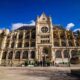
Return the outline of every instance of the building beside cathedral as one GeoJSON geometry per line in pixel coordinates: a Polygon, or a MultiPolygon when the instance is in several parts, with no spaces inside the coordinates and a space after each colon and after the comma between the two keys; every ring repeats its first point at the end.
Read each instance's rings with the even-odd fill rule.
{"type": "Polygon", "coordinates": [[[76,38],[76,35],[73,33],[75,32],[69,31],[63,28],[59,25],[54,25],[52,22],[52,21],[51,17],[46,16],[44,13],[40,16],[38,17],[37,18],[35,26],[22,26],[19,28],[13,31],[9,31],[8,29],[4,30],[0,30],[0,65],[18,65],[23,63],[27,60],[32,62],[36,61],[40,62],[41,60],[42,62],[48,60],[53,63],[56,64],[54,63],[68,62],[71,57],[75,54],[76,54],[77,51],[80,51],[80,38],[76,38]]]}

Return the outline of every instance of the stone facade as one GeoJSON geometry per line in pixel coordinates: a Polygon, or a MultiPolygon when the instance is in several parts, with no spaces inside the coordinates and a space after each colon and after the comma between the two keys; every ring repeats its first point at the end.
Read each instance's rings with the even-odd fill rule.
{"type": "Polygon", "coordinates": [[[72,55],[76,54],[77,51],[80,51],[80,38],[78,39],[77,39],[72,31],[68,31],[64,29],[59,25],[54,25],[53,26],[51,17],[46,16],[44,13],[39,17],[38,16],[36,22],[35,26],[23,26],[13,31],[5,30],[0,30],[0,64],[3,65],[3,64],[10,65],[16,65],[21,64],[26,60],[28,60],[32,62],[36,60],[37,61],[41,61],[48,60],[53,63],[56,64],[54,63],[68,62],[69,60],[72,56],[72,55]]]}

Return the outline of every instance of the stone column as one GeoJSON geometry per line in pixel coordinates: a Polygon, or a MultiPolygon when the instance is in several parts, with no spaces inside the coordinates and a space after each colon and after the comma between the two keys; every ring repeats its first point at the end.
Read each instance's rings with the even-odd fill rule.
{"type": "Polygon", "coordinates": [[[34,56],[36,56],[36,60],[38,60],[38,49],[37,47],[35,53],[36,51],[36,55],[34,56]]]}
{"type": "Polygon", "coordinates": [[[12,61],[12,65],[14,65],[15,61],[15,51],[13,49],[13,54],[12,61]]]}
{"type": "Polygon", "coordinates": [[[72,57],[71,53],[72,49],[70,49],[69,51],[70,59],[72,57]]]}
{"type": "Polygon", "coordinates": [[[21,51],[20,56],[20,63],[22,63],[22,61],[23,51],[21,51]]]}
{"type": "Polygon", "coordinates": [[[31,58],[31,50],[29,50],[28,53],[28,60],[32,59],[31,58]]]}
{"type": "Polygon", "coordinates": [[[24,48],[25,40],[25,31],[23,31],[23,39],[22,44],[22,48],[24,48]]]}
{"type": "Polygon", "coordinates": [[[31,38],[31,29],[30,31],[30,40],[31,38]]]}
{"type": "Polygon", "coordinates": [[[64,50],[62,49],[61,53],[62,57],[62,61],[64,62],[64,53],[63,55],[64,50]]]}
{"type": "Polygon", "coordinates": [[[8,50],[6,57],[6,65],[9,65],[9,59],[8,61],[9,52],[8,50]]]}
{"type": "Polygon", "coordinates": [[[61,43],[60,32],[61,31],[58,31],[59,41],[59,45],[62,46],[61,43]]]}
{"type": "Polygon", "coordinates": [[[73,39],[73,43],[76,48],[76,42],[73,32],[72,33],[73,39]]]}
{"type": "Polygon", "coordinates": [[[7,36],[4,36],[1,46],[1,49],[4,49],[6,45],[7,36]]]}
{"type": "Polygon", "coordinates": [[[15,44],[15,48],[17,48],[18,42],[19,32],[17,32],[17,36],[15,44]]]}
{"type": "Polygon", "coordinates": [[[38,50],[39,48],[38,56],[38,60],[41,61],[41,48],[39,46],[38,50]]]}
{"type": "Polygon", "coordinates": [[[2,61],[3,50],[1,50],[0,53],[0,66],[2,61]]]}
{"type": "Polygon", "coordinates": [[[1,65],[2,55],[6,45],[7,36],[5,35],[2,40],[1,46],[0,57],[0,63],[1,65]]]}
{"type": "Polygon", "coordinates": [[[65,30],[66,41],[66,45],[68,48],[69,45],[67,36],[67,32],[65,30]]]}
{"type": "Polygon", "coordinates": [[[12,34],[10,38],[9,48],[11,48],[12,38],[12,34]]]}
{"type": "Polygon", "coordinates": [[[52,49],[51,48],[52,53],[51,58],[51,62],[53,62],[54,61],[55,63],[55,51],[52,49]]]}

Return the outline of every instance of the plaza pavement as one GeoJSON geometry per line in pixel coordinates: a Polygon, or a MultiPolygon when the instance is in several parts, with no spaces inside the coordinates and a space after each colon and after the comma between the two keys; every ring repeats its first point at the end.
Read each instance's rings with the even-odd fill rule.
{"type": "Polygon", "coordinates": [[[80,79],[74,76],[70,75],[70,70],[73,69],[80,69],[80,67],[69,67],[71,68],[67,67],[0,67],[0,80],[80,80],[80,79]]]}

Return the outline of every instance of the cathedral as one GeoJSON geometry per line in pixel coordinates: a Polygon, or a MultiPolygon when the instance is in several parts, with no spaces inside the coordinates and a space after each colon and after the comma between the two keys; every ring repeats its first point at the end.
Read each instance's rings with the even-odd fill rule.
{"type": "Polygon", "coordinates": [[[49,62],[56,64],[57,62],[57,64],[65,62],[65,63],[69,62],[69,59],[75,54],[76,54],[77,51],[80,51],[80,38],[76,38],[76,37],[75,33],[69,30],[64,29],[61,25],[56,25],[52,23],[52,18],[50,16],[46,16],[44,13],[40,16],[38,16],[35,22],[35,25],[33,26],[22,26],[19,28],[15,30],[9,31],[8,29],[2,30],[0,30],[0,65],[15,65],[13,66],[19,65],[23,63],[27,60],[31,62],[38,61],[38,62],[43,61],[41,62],[46,61],[51,61],[49,62]]]}

